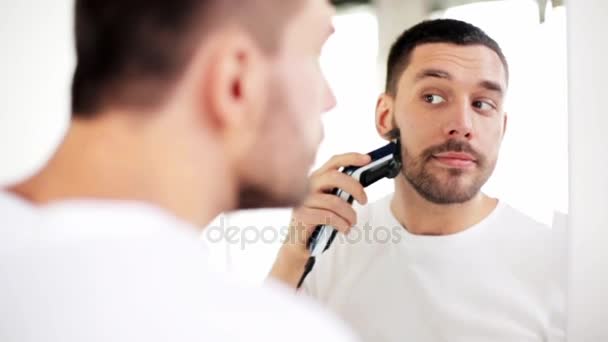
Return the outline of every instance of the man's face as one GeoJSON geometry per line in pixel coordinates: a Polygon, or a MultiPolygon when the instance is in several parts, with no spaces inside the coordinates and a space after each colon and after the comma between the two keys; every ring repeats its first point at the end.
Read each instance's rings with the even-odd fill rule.
{"type": "Polygon", "coordinates": [[[463,203],[477,195],[494,170],[506,123],[506,117],[503,111],[504,94],[507,86],[505,69],[498,55],[490,49],[481,45],[466,46],[438,43],[417,46],[411,56],[410,62],[399,80],[393,106],[394,114],[393,119],[401,134],[403,165],[403,174],[411,186],[428,201],[439,204],[463,203]]]}
{"type": "Polygon", "coordinates": [[[279,49],[276,54],[270,57],[270,73],[268,81],[268,98],[266,119],[263,127],[264,135],[259,141],[256,148],[256,155],[251,156],[251,167],[250,180],[241,191],[241,207],[284,206],[297,205],[307,194],[309,189],[307,177],[322,138],[321,114],[335,106],[335,99],[320,69],[319,58],[322,47],[333,30],[331,20],[334,10],[326,0],[305,0],[302,6],[286,26],[279,49]]]}

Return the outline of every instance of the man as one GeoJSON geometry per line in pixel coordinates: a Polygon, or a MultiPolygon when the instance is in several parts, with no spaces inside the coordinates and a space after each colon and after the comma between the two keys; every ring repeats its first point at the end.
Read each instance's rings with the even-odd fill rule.
{"type": "Polygon", "coordinates": [[[77,0],[76,5],[76,41],[78,62],[73,81],[71,126],[62,144],[43,171],[0,196],[0,304],[0,341],[309,341],[317,337],[351,341],[350,333],[333,318],[276,284],[269,284],[270,289],[252,289],[238,285],[208,270],[205,251],[200,244],[200,229],[222,211],[240,208],[295,205],[308,193],[307,174],[321,137],[320,113],[334,106],[334,99],[320,71],[318,59],[323,43],[331,33],[332,7],[324,0],[265,0],[225,1],[175,0],[119,1],[77,0]]]}
{"type": "Polygon", "coordinates": [[[342,188],[363,205],[367,202],[363,187],[337,170],[343,165],[365,165],[370,160],[366,155],[348,154],[334,157],[310,178],[315,191],[294,213],[291,235],[282,248],[271,274],[294,286],[300,277],[308,255],[304,243],[316,225],[330,223],[348,236],[337,239],[326,253],[319,258],[303,286],[305,292],[320,300],[349,322],[368,341],[552,341],[564,339],[564,266],[562,236],[503,203],[479,191],[494,169],[507,123],[507,116],[503,109],[508,80],[507,62],[497,43],[479,29],[469,24],[453,20],[434,20],[421,23],[404,32],[393,45],[389,55],[386,91],[377,101],[376,128],[387,139],[400,139],[403,165],[402,174],[396,178],[394,193],[357,211],[326,192],[336,187],[342,188]]]}

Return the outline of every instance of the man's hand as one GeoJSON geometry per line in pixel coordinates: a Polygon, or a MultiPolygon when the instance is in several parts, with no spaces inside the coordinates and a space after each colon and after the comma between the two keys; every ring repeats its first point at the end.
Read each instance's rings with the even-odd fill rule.
{"type": "Polygon", "coordinates": [[[270,276],[279,279],[292,286],[296,287],[309,255],[306,245],[315,228],[319,225],[328,224],[335,228],[342,233],[347,233],[356,223],[357,218],[354,209],[346,202],[331,193],[334,188],[339,188],[350,194],[361,204],[367,204],[367,198],[363,186],[350,176],[340,173],[339,168],[347,166],[362,166],[368,164],[371,160],[367,154],[349,153],[332,157],[329,161],[311,175],[310,181],[311,185],[311,192],[300,207],[295,208],[292,217],[287,238],[280,250],[271,271],[270,276]]]}

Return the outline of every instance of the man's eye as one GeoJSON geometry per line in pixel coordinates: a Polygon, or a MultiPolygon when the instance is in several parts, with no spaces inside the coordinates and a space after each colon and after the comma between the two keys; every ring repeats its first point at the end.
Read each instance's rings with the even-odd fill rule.
{"type": "Polygon", "coordinates": [[[445,102],[445,100],[442,96],[434,94],[427,94],[423,96],[424,101],[431,104],[438,104],[444,102],[445,102]]]}
{"type": "Polygon", "coordinates": [[[495,109],[495,106],[489,102],[485,101],[474,101],[473,104],[474,107],[481,110],[490,110],[495,109]]]}

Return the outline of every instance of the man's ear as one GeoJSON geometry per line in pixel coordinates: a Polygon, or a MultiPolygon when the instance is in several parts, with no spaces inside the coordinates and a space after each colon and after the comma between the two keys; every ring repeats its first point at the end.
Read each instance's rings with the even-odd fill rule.
{"type": "Polygon", "coordinates": [[[392,96],[386,93],[382,93],[377,100],[375,118],[376,127],[377,131],[382,138],[388,139],[389,132],[396,128],[394,125],[394,100],[392,96]]]}
{"type": "Polygon", "coordinates": [[[246,144],[252,139],[264,118],[265,90],[264,65],[263,55],[260,49],[250,37],[242,31],[235,29],[218,34],[212,41],[207,41],[204,48],[208,50],[206,67],[202,71],[204,80],[200,86],[200,92],[202,108],[201,113],[209,118],[216,132],[228,139],[246,144]]]}

